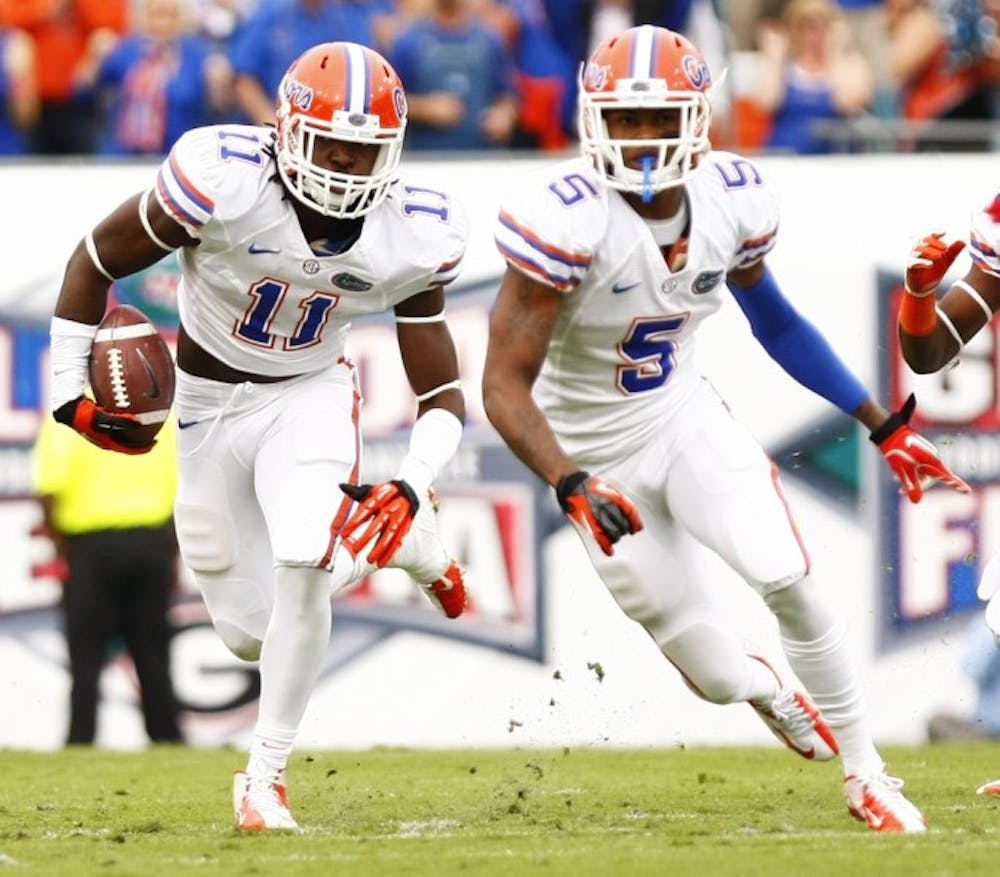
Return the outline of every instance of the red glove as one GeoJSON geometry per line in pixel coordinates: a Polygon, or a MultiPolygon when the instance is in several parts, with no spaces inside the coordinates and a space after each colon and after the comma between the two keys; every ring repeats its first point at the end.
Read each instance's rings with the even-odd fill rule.
{"type": "Polygon", "coordinates": [[[892,414],[884,424],[870,434],[870,438],[880,449],[901,485],[901,489],[914,504],[922,499],[924,488],[938,480],[962,493],[970,493],[970,488],[964,481],[952,473],[941,460],[934,445],[929,441],[909,428],[908,423],[915,407],[915,397],[912,393],[899,411],[892,414]]]}
{"type": "Polygon", "coordinates": [[[641,530],[643,525],[635,505],[619,490],[601,479],[581,470],[561,478],[556,487],[556,493],[560,506],[570,521],[593,535],[604,554],[613,556],[613,544],[626,534],[633,534],[641,530]]]}
{"type": "Polygon", "coordinates": [[[905,274],[906,289],[914,296],[923,297],[934,293],[945,274],[965,245],[960,239],[948,245],[943,239],[943,233],[937,232],[926,236],[916,244],[908,259],[905,274]]]}
{"type": "Polygon", "coordinates": [[[368,562],[382,568],[390,561],[409,531],[420,502],[412,487],[403,479],[375,484],[353,485],[344,483],[340,484],[342,491],[360,504],[345,523],[341,536],[344,546],[354,557],[372,538],[377,539],[367,557],[368,562]],[[359,536],[355,534],[366,524],[368,525],[359,536]]]}
{"type": "Polygon", "coordinates": [[[148,453],[157,442],[139,443],[130,435],[133,430],[141,425],[135,416],[124,414],[113,414],[98,406],[88,398],[81,396],[62,405],[52,414],[55,420],[72,428],[100,448],[132,455],[148,453]]]}

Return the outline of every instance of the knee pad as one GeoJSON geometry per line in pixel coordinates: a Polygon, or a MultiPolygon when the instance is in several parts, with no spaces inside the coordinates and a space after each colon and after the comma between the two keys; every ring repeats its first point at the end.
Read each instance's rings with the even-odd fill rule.
{"type": "Polygon", "coordinates": [[[783,638],[804,642],[816,640],[825,636],[840,623],[840,618],[828,603],[810,576],[806,575],[779,587],[774,587],[762,594],[765,603],[777,621],[783,638]]]}
{"type": "Polygon", "coordinates": [[[232,567],[236,558],[236,540],[234,527],[227,508],[221,509],[178,501],[175,505],[175,524],[180,552],[185,564],[195,572],[220,572],[232,567]]]}
{"type": "Polygon", "coordinates": [[[688,687],[701,698],[714,704],[730,704],[746,700],[751,682],[747,668],[747,657],[739,641],[729,632],[710,623],[695,622],[674,635],[661,647],[664,654],[679,671],[688,687]]]}
{"type": "Polygon", "coordinates": [[[242,660],[250,662],[259,660],[263,641],[254,637],[235,625],[225,621],[219,620],[213,622],[213,626],[225,645],[234,655],[242,660]]]}

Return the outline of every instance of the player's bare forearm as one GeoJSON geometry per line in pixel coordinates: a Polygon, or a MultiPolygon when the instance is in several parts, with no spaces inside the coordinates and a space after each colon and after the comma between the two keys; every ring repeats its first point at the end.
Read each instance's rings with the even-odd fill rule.
{"type": "Polygon", "coordinates": [[[395,313],[398,318],[414,318],[421,320],[440,316],[441,319],[428,322],[397,322],[397,336],[403,365],[414,393],[419,397],[418,417],[431,408],[442,407],[463,422],[465,417],[465,402],[459,379],[459,367],[454,342],[447,324],[443,317],[445,310],[445,298],[443,289],[438,287],[413,297],[396,306],[395,313]]]}
{"type": "Polygon", "coordinates": [[[579,467],[563,451],[542,413],[532,399],[530,394],[513,390],[499,393],[484,390],[484,405],[490,421],[516,456],[542,480],[554,487],[562,476],[576,471],[579,467]]]}
{"type": "Polygon", "coordinates": [[[913,371],[919,374],[928,374],[936,372],[952,361],[959,351],[959,346],[940,322],[931,335],[913,336],[900,327],[899,332],[900,347],[904,360],[913,371]]]}
{"type": "Polygon", "coordinates": [[[561,448],[544,415],[532,398],[531,391],[545,358],[562,303],[560,294],[513,269],[507,269],[490,321],[490,334],[483,380],[483,398],[486,414],[513,452],[533,471],[547,483],[554,486],[560,478],[578,468],[561,448]]]}
{"type": "Polygon", "coordinates": [[[887,421],[890,416],[890,412],[874,400],[870,398],[858,407],[852,414],[855,419],[867,428],[870,432],[875,430],[887,421]]]}
{"type": "Polygon", "coordinates": [[[932,328],[921,335],[908,330],[902,306],[900,312],[899,335],[903,357],[912,370],[921,374],[935,373],[951,363],[960,352],[963,345],[983,329],[1000,307],[1000,278],[979,268],[975,263],[962,279],[953,284],[937,304],[937,316],[932,318],[932,328]],[[948,321],[963,341],[962,346],[948,327],[948,321]]]}

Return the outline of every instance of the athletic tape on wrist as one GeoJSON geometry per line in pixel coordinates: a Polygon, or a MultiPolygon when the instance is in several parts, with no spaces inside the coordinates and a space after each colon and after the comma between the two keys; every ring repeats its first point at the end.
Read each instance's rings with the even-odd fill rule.
{"type": "Polygon", "coordinates": [[[401,464],[396,477],[406,481],[413,487],[419,498],[423,498],[443,467],[450,461],[458,449],[463,433],[463,425],[455,415],[442,408],[433,408],[418,419],[411,430],[408,454],[401,464]]]}
{"type": "Polygon", "coordinates": [[[50,326],[50,391],[51,395],[50,406],[53,411],[66,403],[83,395],[88,379],[88,362],[91,349],[98,327],[58,317],[53,317],[50,326]]]}
{"type": "Polygon", "coordinates": [[[900,308],[898,318],[900,326],[910,335],[921,337],[932,334],[937,324],[936,301],[935,296],[916,296],[908,291],[904,296],[900,308]]]}

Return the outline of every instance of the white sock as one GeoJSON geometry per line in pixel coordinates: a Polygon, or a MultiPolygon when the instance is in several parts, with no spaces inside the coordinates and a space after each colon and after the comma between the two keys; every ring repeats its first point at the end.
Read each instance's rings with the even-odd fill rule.
{"type": "Polygon", "coordinates": [[[883,763],[872,739],[864,696],[855,666],[847,652],[843,625],[837,622],[823,637],[807,642],[796,642],[783,637],[782,643],[790,665],[801,680],[833,732],[838,743],[845,775],[870,773],[881,770],[883,763]]]}
{"type": "Polygon", "coordinates": [[[296,734],[296,729],[281,729],[264,727],[258,722],[255,728],[253,739],[250,747],[247,772],[251,776],[269,776],[286,769],[296,734]]]}
{"type": "Polygon", "coordinates": [[[284,768],[328,648],[331,625],[331,610],[329,592],[329,573],[317,568],[280,566],[276,569],[274,607],[261,651],[259,668],[261,684],[258,718],[251,747],[251,768],[258,761],[277,771],[284,768]]]}

